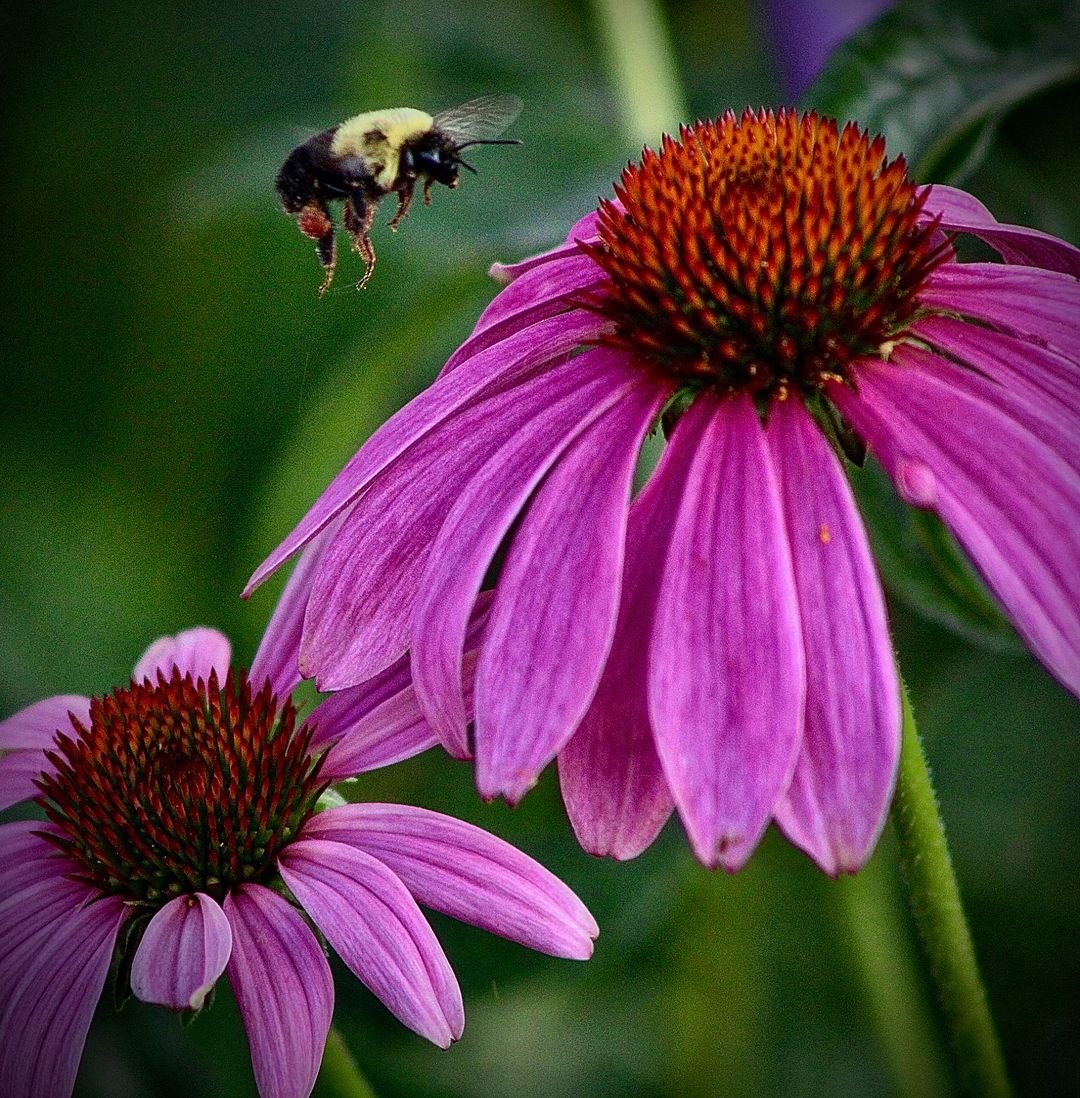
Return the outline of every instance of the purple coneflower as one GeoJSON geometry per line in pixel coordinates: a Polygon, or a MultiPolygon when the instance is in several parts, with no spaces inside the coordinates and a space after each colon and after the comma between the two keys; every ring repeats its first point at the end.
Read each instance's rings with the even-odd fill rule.
{"type": "Polygon", "coordinates": [[[563,798],[578,838],[588,852],[631,858],[651,843],[675,805],[701,862],[734,870],[744,863],[771,819],[828,873],[857,870],[871,853],[892,795],[899,747],[898,683],[880,586],[839,452],[867,445],[909,503],[936,511],[962,544],[1032,650],[1070,690],[1080,690],[1080,251],[1044,233],[997,222],[975,198],[947,186],[916,187],[901,160],[886,161],[883,140],[809,113],[759,111],[695,124],[625,170],[613,200],[577,224],[561,247],[496,273],[508,282],[433,385],[374,434],[251,581],[255,585],[337,516],[344,517],[314,580],[301,645],[301,670],[327,689],[358,682],[410,649],[417,698],[445,747],[459,757],[474,752],[480,793],[517,801],[557,755],[563,798]],[[501,561],[475,674],[475,734],[469,739],[460,680],[466,622],[494,559],[501,561]],[[660,417],[668,442],[645,487],[630,501],[640,445],[660,417]],[[959,232],[982,238],[1004,262],[960,262],[951,244],[959,232]]]}
{"type": "Polygon", "coordinates": [[[88,1028],[115,955],[137,998],[181,1011],[197,1011],[226,969],[246,1027],[259,1093],[277,1098],[304,1098],[314,1086],[332,1016],[334,995],[329,966],[308,918],[363,983],[406,1025],[443,1048],[460,1036],[465,1019],[453,970],[416,902],[550,954],[583,959],[590,955],[597,925],[573,892],[529,857],[475,826],[420,808],[388,804],[342,804],[319,811],[329,783],[416,753],[438,742],[417,710],[406,666],[320,702],[302,725],[289,695],[297,684],[296,649],[311,555],[290,580],[249,674],[230,666],[230,643],[216,630],[196,629],[155,643],[138,664],[130,685],[99,698],[64,696],[38,702],[0,724],[0,808],[35,795],[49,819],[0,825],[0,1092],[7,1098],[61,1098],[72,1090],[88,1028]]]}

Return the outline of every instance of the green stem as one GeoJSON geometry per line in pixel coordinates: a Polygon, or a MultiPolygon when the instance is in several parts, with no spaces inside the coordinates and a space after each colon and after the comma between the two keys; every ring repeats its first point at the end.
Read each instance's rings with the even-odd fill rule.
{"type": "Polygon", "coordinates": [[[918,974],[918,963],[909,934],[889,857],[884,850],[857,874],[834,882],[844,938],[854,956],[869,1012],[896,1094],[902,1098],[937,1098],[950,1092],[949,1076],[918,974]]]}
{"type": "Polygon", "coordinates": [[[320,1098],[375,1098],[375,1093],[349,1051],[336,1027],[332,1027],[328,1036],[317,1081],[316,1092],[320,1098]]]}
{"type": "Polygon", "coordinates": [[[1011,1090],[968,929],[936,799],[906,689],[903,693],[903,735],[899,777],[892,815],[901,853],[901,864],[913,915],[928,959],[930,974],[948,1031],[959,1078],[966,1092],[984,1098],[1007,1098],[1011,1090]]]}
{"type": "Polygon", "coordinates": [[[638,146],[648,143],[656,147],[663,132],[673,132],[678,123],[688,118],[672,46],[662,13],[654,0],[592,0],[597,20],[603,38],[611,76],[623,117],[623,129],[629,141],[638,146]]]}

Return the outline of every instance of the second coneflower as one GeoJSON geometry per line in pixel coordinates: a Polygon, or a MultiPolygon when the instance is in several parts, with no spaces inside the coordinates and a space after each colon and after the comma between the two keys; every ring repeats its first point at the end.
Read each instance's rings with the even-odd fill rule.
{"type": "Polygon", "coordinates": [[[899,747],[899,691],[878,578],[838,451],[844,440],[869,447],[909,503],[936,511],[962,544],[1034,653],[1070,690],[1080,691],[1080,250],[1039,232],[998,223],[973,197],[948,187],[915,187],[902,160],[887,161],[883,141],[808,113],[750,111],[686,128],[624,172],[616,197],[574,227],[564,246],[498,272],[508,282],[435,383],[373,436],[253,578],[253,586],[344,512],[312,587],[304,629],[301,668],[327,690],[361,681],[410,650],[418,699],[445,746],[458,757],[475,753],[480,793],[517,801],[557,755],[563,796],[578,838],[589,852],[630,858],[650,844],[675,805],[702,862],[738,869],[772,819],[828,873],[856,870],[870,854],[891,798],[899,747]],[[468,736],[460,673],[467,620],[498,550],[506,543],[476,670],[474,736],[468,736]],[[646,486],[630,501],[640,445],[663,413],[668,443],[646,486]],[[951,242],[960,231],[984,239],[1003,262],[959,262],[951,242]]]}
{"type": "Polygon", "coordinates": [[[227,972],[247,1032],[256,1084],[262,1098],[306,1098],[314,1087],[333,1013],[334,989],[323,939],[402,1023],[444,1048],[461,1036],[465,1014],[456,977],[418,903],[556,956],[588,958],[598,928],[571,890],[525,854],[472,824],[409,805],[354,803],[322,797],[329,784],[418,753],[436,743],[415,703],[406,665],[319,702],[303,722],[293,702],[300,621],[319,546],[314,545],[296,569],[268,626],[250,673],[232,665],[230,641],[214,629],[198,628],[156,641],[140,660],[130,683],[100,697],[64,695],[38,701],[0,723],[0,809],[33,797],[48,818],[0,823],[0,1093],[6,1098],[66,1098],[72,1091],[92,1017],[111,970],[115,992],[189,1014],[202,1010],[220,977],[227,972]]]}

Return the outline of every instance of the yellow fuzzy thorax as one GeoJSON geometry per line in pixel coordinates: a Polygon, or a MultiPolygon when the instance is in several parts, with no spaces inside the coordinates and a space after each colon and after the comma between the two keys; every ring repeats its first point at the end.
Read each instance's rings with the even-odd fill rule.
{"type": "Polygon", "coordinates": [[[358,156],[369,163],[377,185],[390,190],[397,176],[400,151],[404,143],[431,130],[434,121],[430,114],[414,108],[393,108],[366,112],[352,117],[339,125],[330,150],[337,156],[358,156]]]}

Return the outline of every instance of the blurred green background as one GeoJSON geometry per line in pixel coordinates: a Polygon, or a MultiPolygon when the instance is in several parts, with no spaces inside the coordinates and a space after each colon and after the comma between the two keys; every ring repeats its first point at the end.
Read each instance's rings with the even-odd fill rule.
{"type": "MultiPolygon", "coordinates": [[[[201,622],[229,632],[240,662],[249,662],[281,581],[240,603],[241,585],[371,430],[430,380],[494,292],[485,268],[555,243],[640,149],[626,134],[626,105],[595,7],[553,0],[498,4],[413,0],[347,4],[41,4],[4,16],[5,344],[0,459],[4,521],[0,550],[0,714],[56,692],[99,692],[122,680],[152,638],[201,622]],[[476,151],[479,173],[388,234],[389,201],[373,233],[379,263],[369,289],[355,293],[361,263],[347,253],[324,300],[314,250],[276,206],[271,180],[285,154],[308,135],[364,108],[409,104],[435,110],[495,90],[517,92],[527,105],[513,132],[525,147],[476,151]]],[[[435,752],[362,781],[363,797],[415,803],[461,815],[512,840],[560,874],[590,904],[603,930],[589,965],[545,958],[438,917],[433,919],[463,985],[468,1021],[463,1042],[444,1054],[403,1029],[338,965],[338,1022],[379,1095],[867,1095],[947,1091],[952,1084],[937,1058],[938,1028],[899,888],[891,833],[860,878],[831,883],[773,832],[737,878],[700,869],[675,823],[643,858],[624,866],[589,860],[573,843],[551,770],[518,810],[478,802],[467,768],[435,752]],[[909,1071],[890,1067],[884,1024],[909,1071]]],[[[971,628],[913,589],[906,531],[888,562],[895,638],[927,745],[993,1007],[1020,1093],[1080,1094],[1080,728],[1076,704],[1010,640],[971,628]]],[[[901,150],[973,190],[999,214],[1079,240],[1080,111],[1061,27],[1075,17],[1069,5],[959,4],[947,35],[928,6],[909,4],[845,49],[819,87],[816,100],[903,135],[901,150]],[[967,26],[983,52],[962,49],[967,26]]],[[[246,1043],[225,980],[214,1008],[188,1027],[159,1009],[102,1006],[92,1029],[76,1093],[83,1096],[253,1095],[246,1043]]],[[[665,7],[677,69],[693,115],[781,101],[777,52],[755,5],[699,0],[665,7]]]]}

